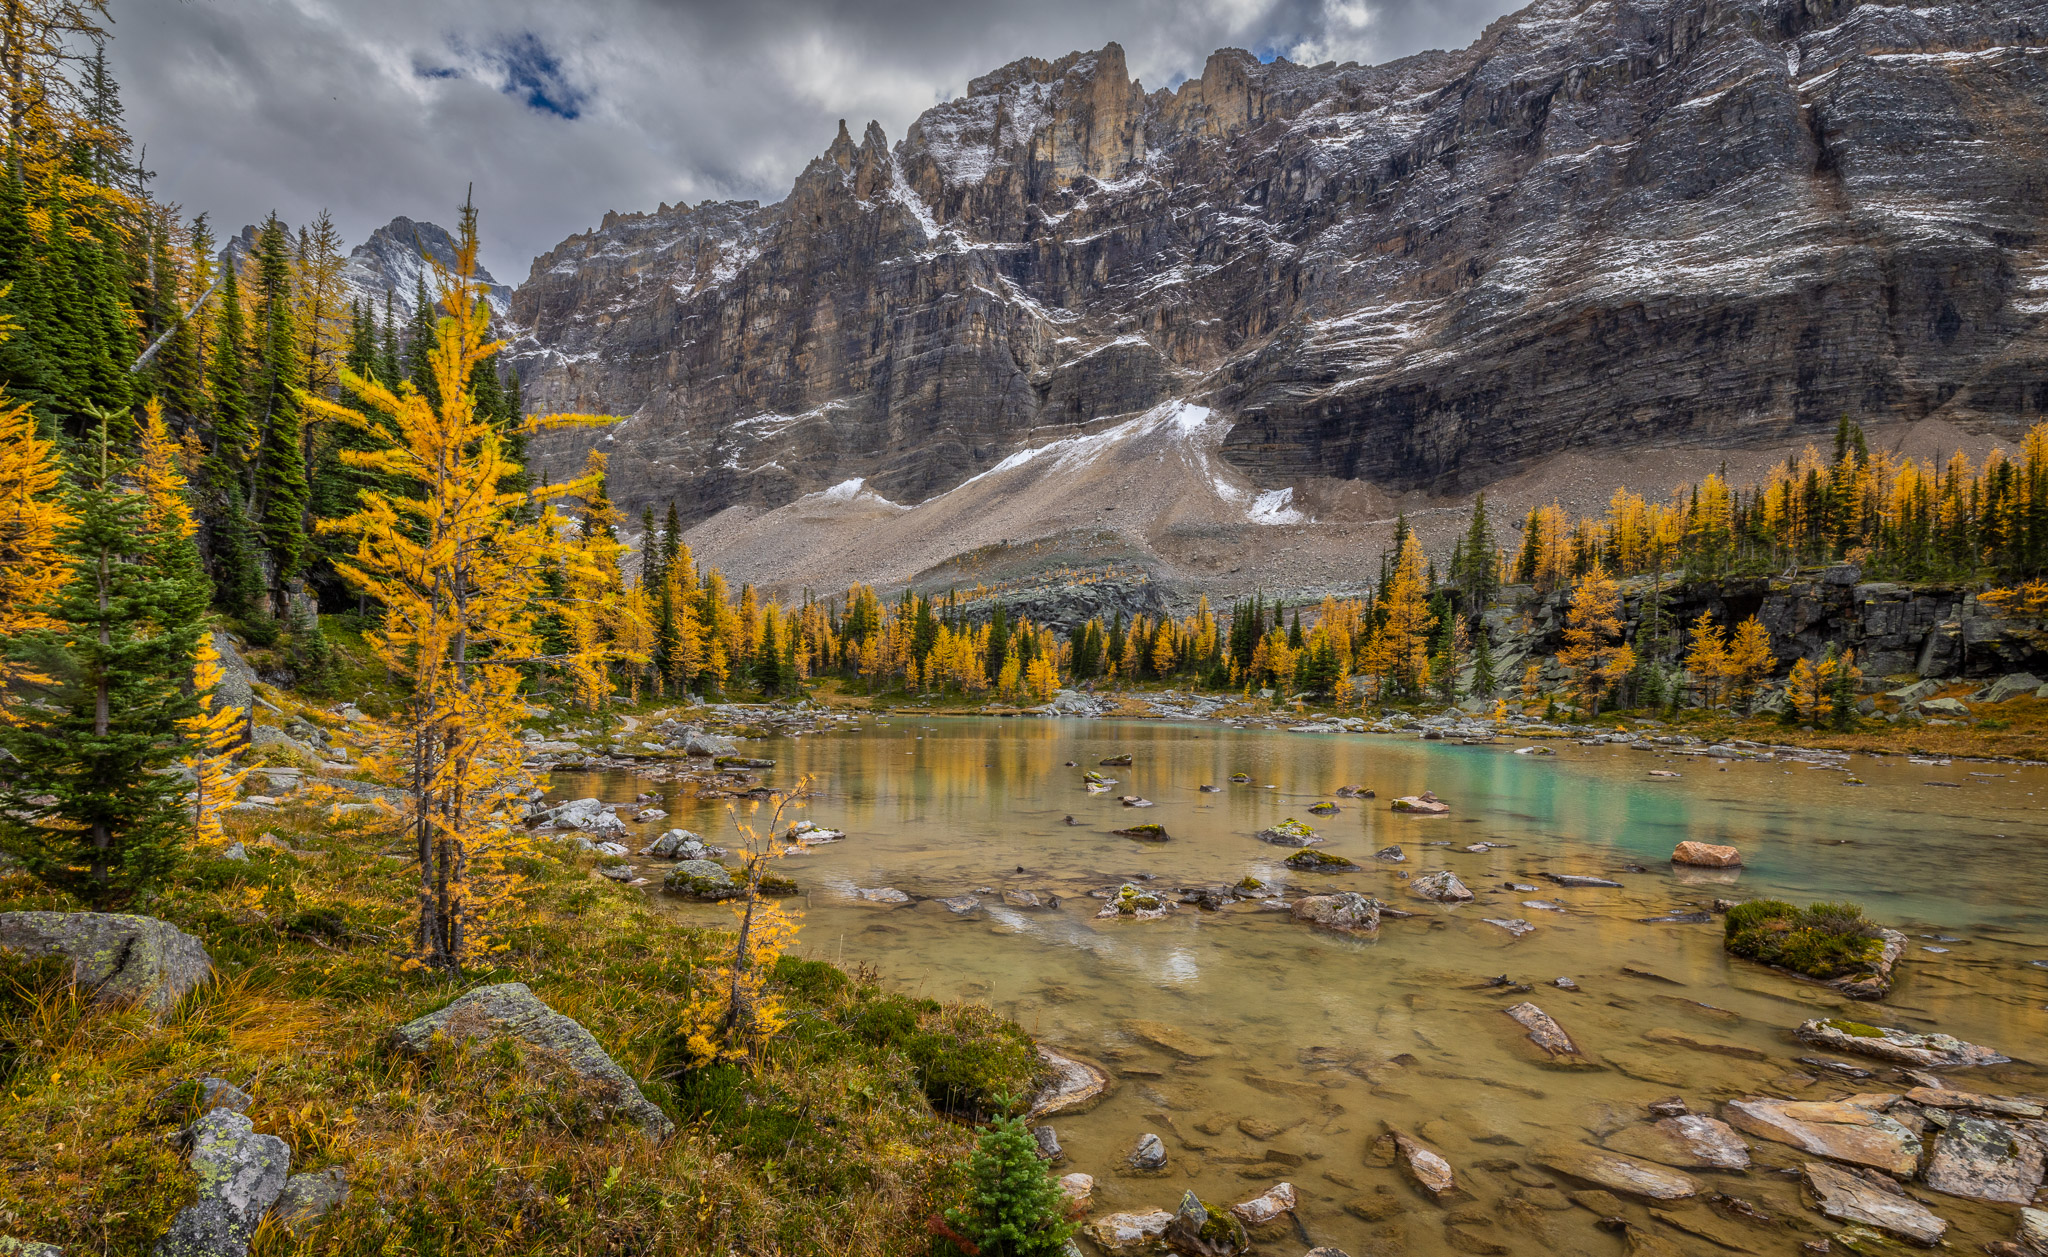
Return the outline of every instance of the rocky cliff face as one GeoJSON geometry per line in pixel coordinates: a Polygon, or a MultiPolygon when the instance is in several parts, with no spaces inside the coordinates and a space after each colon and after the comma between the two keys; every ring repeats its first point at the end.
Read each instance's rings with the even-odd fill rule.
{"type": "MultiPolygon", "coordinates": [[[[2037,418],[2048,405],[2048,251],[2041,186],[2048,171],[2048,3],[2014,0],[1909,8],[1831,0],[1538,0],[1463,49],[1376,66],[1267,64],[1229,49],[1174,91],[1147,91],[1129,78],[1120,48],[1010,64],[924,114],[894,146],[876,126],[840,134],[780,204],[726,203],[617,215],[538,260],[510,306],[530,406],[630,415],[610,436],[614,496],[629,508],[676,499],[689,519],[738,503],[769,508],[853,477],[898,503],[938,494],[1014,452],[1176,399],[1199,401],[1230,426],[1221,455],[1260,489],[1333,478],[1456,492],[1568,447],[1781,440],[1850,413],[1869,422],[1937,416],[1976,426],[2037,418]]],[[[556,444],[544,455],[567,464],[581,451],[556,444]]]]}

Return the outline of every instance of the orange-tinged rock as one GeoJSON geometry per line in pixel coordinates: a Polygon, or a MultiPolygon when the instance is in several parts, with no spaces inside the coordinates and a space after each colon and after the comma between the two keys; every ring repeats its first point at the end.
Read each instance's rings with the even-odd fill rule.
{"type": "Polygon", "coordinates": [[[1678,843],[1671,858],[1674,863],[1703,867],[1721,868],[1742,866],[1743,861],[1739,850],[1734,847],[1688,840],[1678,843]]]}

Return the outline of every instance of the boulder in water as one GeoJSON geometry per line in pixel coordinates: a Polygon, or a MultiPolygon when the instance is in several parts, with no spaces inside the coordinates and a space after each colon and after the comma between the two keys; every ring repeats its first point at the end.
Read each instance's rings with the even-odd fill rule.
{"type": "Polygon", "coordinates": [[[1451,870],[1445,869],[1416,878],[1411,885],[1411,892],[1421,898],[1442,902],[1462,902],[1472,900],[1473,894],[1456,876],[1451,870]]]}
{"type": "Polygon", "coordinates": [[[1821,1212],[1830,1218],[1875,1227],[1928,1247],[1940,1243],[1948,1224],[1888,1180],[1820,1162],[1810,1162],[1801,1166],[1802,1178],[1821,1212]]]}
{"type": "Polygon", "coordinates": [[[1308,896],[1294,902],[1289,909],[1294,918],[1328,929],[1360,933],[1374,932],[1379,928],[1381,906],[1376,900],[1355,892],[1343,892],[1334,894],[1308,896]]]}
{"type": "Polygon", "coordinates": [[[1913,1130],[1883,1112],[1895,1098],[1886,1094],[1839,1101],[1789,1101],[1755,1096],[1728,1102],[1724,1107],[1725,1119],[1735,1128],[1755,1137],[1789,1145],[1808,1153],[1909,1177],[1918,1171],[1922,1153],[1922,1140],[1913,1130]]]}
{"type": "Polygon", "coordinates": [[[1449,805],[1438,798],[1431,791],[1424,791],[1420,795],[1399,797],[1390,805],[1394,811],[1426,816],[1447,815],[1451,809],[1449,805]]]}
{"type": "Polygon", "coordinates": [[[1323,839],[1309,826],[1290,817],[1277,824],[1258,832],[1255,836],[1262,841],[1282,846],[1301,847],[1321,844],[1323,839]]]}
{"type": "Polygon", "coordinates": [[[1920,1034],[1893,1027],[1881,1027],[1840,1019],[1815,1019],[1803,1023],[1793,1032],[1802,1041],[1821,1048],[1921,1067],[1960,1067],[2005,1064],[2011,1059],[1985,1047],[1971,1044],[1945,1034],[1920,1034]]]}
{"type": "Polygon", "coordinates": [[[1133,1168],[1144,1170],[1162,1169],[1167,1163],[1167,1151],[1158,1135],[1149,1132],[1142,1135],[1126,1159],[1133,1168]]]}
{"type": "Polygon", "coordinates": [[[1698,867],[1720,868],[1739,867],[1743,862],[1740,852],[1735,847],[1688,840],[1678,843],[1671,858],[1674,863],[1698,867]]]}

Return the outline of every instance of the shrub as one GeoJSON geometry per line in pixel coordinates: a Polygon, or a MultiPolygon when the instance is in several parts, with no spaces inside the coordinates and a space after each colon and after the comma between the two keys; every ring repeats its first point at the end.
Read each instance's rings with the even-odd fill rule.
{"type": "Polygon", "coordinates": [[[1031,1040],[1021,1029],[984,1006],[972,1004],[945,1006],[933,1000],[878,994],[857,1005],[846,1027],[863,1041],[899,1053],[910,1064],[930,1104],[939,1111],[977,1118],[1010,1111],[1015,1105],[1007,1097],[1034,1080],[1040,1069],[1031,1040]]]}
{"type": "Polygon", "coordinates": [[[1871,971],[1881,957],[1883,948],[1880,930],[1865,918],[1859,905],[1844,903],[1817,903],[1802,909],[1782,900],[1762,900],[1737,905],[1727,913],[1724,945],[1730,953],[1824,980],[1871,971]]]}
{"type": "Polygon", "coordinates": [[[1020,1117],[999,1117],[983,1133],[969,1163],[970,1194],[967,1205],[947,1211],[946,1220],[958,1235],[974,1245],[981,1257],[1051,1257],[1063,1253],[1074,1228],[1064,1219],[1064,1196],[1039,1155],[1036,1143],[1020,1117]]]}

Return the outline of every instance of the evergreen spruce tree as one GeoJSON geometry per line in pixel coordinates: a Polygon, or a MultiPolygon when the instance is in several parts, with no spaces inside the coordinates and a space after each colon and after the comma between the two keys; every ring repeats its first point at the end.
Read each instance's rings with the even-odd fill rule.
{"type": "Polygon", "coordinates": [[[306,544],[305,514],[309,493],[302,440],[303,424],[297,393],[302,374],[292,308],[290,238],[283,222],[273,212],[258,235],[257,254],[259,279],[257,345],[258,371],[253,382],[252,409],[259,440],[253,514],[269,558],[269,578],[274,614],[283,615],[285,592],[301,570],[306,544]]]}
{"type": "Polygon", "coordinates": [[[205,491],[201,512],[208,534],[211,571],[221,607],[236,617],[249,617],[259,612],[263,589],[260,546],[248,514],[254,486],[255,426],[251,418],[248,388],[245,317],[235,268],[230,264],[222,278],[214,346],[207,362],[208,407],[212,430],[204,473],[205,491]]]}
{"type": "Polygon", "coordinates": [[[393,290],[387,289],[385,295],[385,307],[374,374],[377,380],[387,388],[395,390],[402,378],[393,290]]]}
{"type": "Polygon", "coordinates": [[[19,159],[10,156],[0,177],[0,284],[5,286],[4,296],[0,296],[0,314],[9,317],[16,330],[0,344],[0,382],[13,399],[30,403],[46,416],[61,392],[61,380],[43,345],[49,322],[39,245],[28,218],[28,201],[19,159]]]}
{"type": "Polygon", "coordinates": [[[1065,1251],[1074,1228],[1065,1219],[1065,1198],[1039,1154],[1037,1145],[1022,1119],[1003,1115],[984,1130],[968,1167],[969,1197],[965,1206],[947,1211],[946,1223],[984,1257],[1056,1257],[1065,1251]]]}
{"type": "Polygon", "coordinates": [[[0,728],[0,742],[11,754],[0,760],[0,844],[36,878],[98,907],[119,906],[162,882],[179,862],[188,825],[180,780],[169,772],[180,758],[179,722],[199,709],[182,690],[202,627],[205,591],[188,535],[150,532],[145,495],[122,488],[135,469],[117,457],[110,442],[111,416],[101,415],[66,488],[69,521],[63,537],[72,577],[50,606],[61,627],[32,644],[41,672],[53,678],[18,726],[0,728]]]}
{"type": "Polygon", "coordinates": [[[405,339],[402,364],[404,375],[435,407],[439,405],[438,390],[428,356],[436,340],[437,323],[434,303],[428,294],[423,273],[417,278],[414,310],[405,339]]]}
{"type": "Polygon", "coordinates": [[[1493,655],[1490,640],[1490,632],[1483,618],[1473,621],[1471,664],[1473,670],[1471,691],[1474,697],[1492,699],[1499,686],[1498,665],[1493,655]]]}

